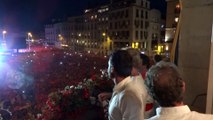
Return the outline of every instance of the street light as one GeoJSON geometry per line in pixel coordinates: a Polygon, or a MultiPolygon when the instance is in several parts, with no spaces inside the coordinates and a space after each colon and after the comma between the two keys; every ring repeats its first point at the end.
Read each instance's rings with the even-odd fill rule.
{"type": "Polygon", "coordinates": [[[108,36],[106,32],[104,32],[102,33],[103,39],[103,47],[104,55],[108,54],[109,47],[108,44],[109,46],[108,41],[108,37],[106,36],[108,36]]]}
{"type": "Polygon", "coordinates": [[[60,38],[58,38],[61,42],[63,40],[63,36],[60,34],[57,36],[60,38]]]}
{"type": "Polygon", "coordinates": [[[5,40],[7,31],[5,30],[3,30],[2,33],[3,37],[2,42],[1,46],[2,44],[3,49],[6,49],[6,38],[5,40]]]}
{"type": "Polygon", "coordinates": [[[30,32],[28,32],[28,39],[29,41],[31,37],[32,39],[32,33],[30,32]]]}
{"type": "Polygon", "coordinates": [[[31,44],[30,44],[32,37],[32,33],[30,32],[28,32],[27,35],[28,38],[27,38],[29,50],[30,50],[30,48],[31,44]]]}
{"type": "Polygon", "coordinates": [[[81,37],[81,33],[79,33],[78,36],[81,37]]]}

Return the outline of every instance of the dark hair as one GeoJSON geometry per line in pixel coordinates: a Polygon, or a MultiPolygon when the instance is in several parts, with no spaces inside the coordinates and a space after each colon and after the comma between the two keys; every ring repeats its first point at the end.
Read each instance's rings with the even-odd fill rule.
{"type": "Polygon", "coordinates": [[[140,58],[142,59],[142,65],[145,65],[148,70],[150,67],[150,60],[148,56],[144,54],[140,54],[140,58]]]}
{"type": "Polygon", "coordinates": [[[118,50],[114,52],[110,57],[109,61],[114,69],[114,71],[115,71],[117,75],[124,77],[130,76],[131,74],[132,69],[133,65],[132,62],[132,58],[126,50],[118,50]]]}
{"type": "Polygon", "coordinates": [[[154,58],[154,62],[156,63],[161,61],[162,60],[162,56],[160,55],[155,55],[154,58]]]}
{"type": "Polygon", "coordinates": [[[153,96],[154,99],[158,101],[159,104],[163,107],[170,107],[175,106],[175,103],[179,103],[183,101],[183,80],[181,79],[179,71],[178,71],[176,66],[172,63],[162,61],[155,65],[151,67],[147,73],[146,80],[146,84],[149,89],[149,92],[151,96],[153,96]]]}

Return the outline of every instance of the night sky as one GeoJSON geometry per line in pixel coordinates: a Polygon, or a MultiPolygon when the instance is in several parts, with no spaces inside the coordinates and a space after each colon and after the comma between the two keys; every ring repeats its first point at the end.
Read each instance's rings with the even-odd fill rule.
{"type": "MultiPolygon", "coordinates": [[[[104,4],[109,2],[109,0],[0,0],[0,28],[10,29],[9,28],[19,29],[23,31],[33,31],[42,30],[44,24],[48,23],[51,19],[55,18],[72,16],[79,15],[83,14],[83,10],[89,7],[92,7],[98,5],[104,4]]],[[[151,6],[152,8],[156,8],[162,11],[163,12],[163,16],[165,16],[166,8],[166,4],[165,0],[150,0],[151,2],[151,6]]]]}

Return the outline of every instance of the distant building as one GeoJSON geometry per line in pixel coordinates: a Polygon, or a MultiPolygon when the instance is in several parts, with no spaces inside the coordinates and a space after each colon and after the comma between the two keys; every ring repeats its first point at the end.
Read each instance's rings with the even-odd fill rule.
{"type": "Polygon", "coordinates": [[[161,14],[159,10],[153,9],[151,11],[150,9],[150,14],[149,21],[150,25],[148,30],[150,33],[148,35],[148,47],[149,55],[156,54],[160,54],[161,51],[164,51],[160,49],[163,49],[161,45],[162,41],[162,35],[161,37],[162,27],[161,29],[162,25],[161,14]]]}
{"type": "Polygon", "coordinates": [[[83,16],[74,17],[70,17],[67,21],[46,25],[45,30],[45,36],[47,40],[54,41],[60,41],[64,44],[75,50],[82,50],[96,53],[102,55],[109,55],[113,50],[118,49],[122,47],[128,47],[137,48],[145,53],[150,55],[154,53],[156,47],[160,42],[162,37],[161,34],[161,13],[157,10],[150,10],[150,4],[149,0],[111,0],[111,4],[105,5],[90,9],[85,9],[83,16]]]}
{"type": "Polygon", "coordinates": [[[171,49],[173,40],[174,40],[175,33],[178,21],[179,20],[180,8],[179,0],[166,0],[167,4],[167,8],[166,21],[166,30],[165,39],[166,45],[169,49],[170,52],[171,49]]]}

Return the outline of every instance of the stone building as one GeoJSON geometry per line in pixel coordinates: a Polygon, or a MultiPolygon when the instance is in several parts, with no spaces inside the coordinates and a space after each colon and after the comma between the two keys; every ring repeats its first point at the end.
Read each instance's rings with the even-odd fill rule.
{"type": "Polygon", "coordinates": [[[78,50],[83,50],[89,52],[93,52],[97,54],[104,55],[109,55],[113,50],[118,49],[122,47],[128,47],[137,48],[141,51],[149,55],[151,55],[155,52],[155,48],[158,44],[161,38],[160,30],[161,22],[161,13],[157,10],[150,10],[150,0],[111,0],[111,3],[107,5],[99,6],[95,8],[85,10],[83,15],[78,17],[71,17],[66,21],[60,23],[56,23],[51,25],[46,25],[45,30],[46,39],[50,39],[55,41],[59,41],[63,38],[64,43],[73,49],[78,50]],[[157,43],[155,46],[151,43],[157,43]],[[153,40],[158,42],[152,42],[153,40]]]}

